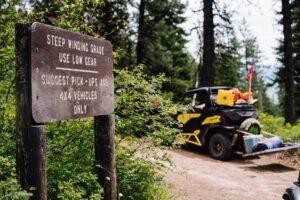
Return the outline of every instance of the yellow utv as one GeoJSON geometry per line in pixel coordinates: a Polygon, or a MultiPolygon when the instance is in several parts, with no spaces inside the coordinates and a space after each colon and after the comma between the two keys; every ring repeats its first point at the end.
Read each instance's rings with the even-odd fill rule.
{"type": "Polygon", "coordinates": [[[258,118],[258,113],[250,103],[244,100],[237,102],[233,93],[231,92],[233,88],[227,87],[199,87],[201,88],[191,89],[186,93],[185,97],[190,97],[192,100],[192,106],[188,110],[176,113],[177,120],[183,124],[182,132],[176,136],[177,138],[183,140],[187,143],[207,148],[212,157],[221,160],[225,160],[231,157],[233,151],[239,151],[245,153],[245,149],[243,137],[246,134],[252,134],[259,135],[261,131],[261,127],[258,118]]]}
{"type": "Polygon", "coordinates": [[[244,157],[255,156],[265,154],[275,153],[281,151],[286,151],[300,148],[300,144],[294,142],[284,143],[278,136],[261,130],[261,126],[258,120],[258,113],[254,108],[253,104],[257,101],[251,98],[252,94],[247,92],[242,94],[237,88],[223,87],[200,87],[188,91],[185,96],[193,100],[189,109],[176,113],[177,120],[183,124],[182,132],[176,136],[177,138],[187,143],[207,148],[211,156],[216,159],[223,160],[229,159],[233,152],[238,152],[244,157]]]}

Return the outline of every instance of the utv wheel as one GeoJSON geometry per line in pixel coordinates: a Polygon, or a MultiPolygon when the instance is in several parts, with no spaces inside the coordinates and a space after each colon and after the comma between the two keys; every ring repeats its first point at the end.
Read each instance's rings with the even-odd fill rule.
{"type": "Polygon", "coordinates": [[[253,134],[258,135],[260,134],[261,130],[261,126],[258,120],[253,118],[249,118],[245,120],[241,123],[241,124],[239,128],[240,129],[253,134]]]}
{"type": "Polygon", "coordinates": [[[230,158],[232,154],[232,150],[231,145],[230,138],[223,134],[219,133],[212,135],[209,141],[209,145],[208,147],[210,155],[214,158],[220,160],[226,160],[230,158]]]}

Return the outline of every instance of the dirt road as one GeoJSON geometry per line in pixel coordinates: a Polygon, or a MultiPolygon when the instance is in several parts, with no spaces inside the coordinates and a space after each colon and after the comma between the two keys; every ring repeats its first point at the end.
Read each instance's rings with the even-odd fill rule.
{"type": "Polygon", "coordinates": [[[173,185],[173,193],[175,198],[179,200],[271,200],[280,199],[286,188],[292,186],[292,184],[298,177],[297,165],[291,167],[273,156],[265,156],[254,159],[244,159],[238,156],[230,161],[224,162],[215,160],[211,158],[204,152],[199,152],[177,149],[168,152],[174,163],[172,170],[165,175],[165,180],[173,185]]]}

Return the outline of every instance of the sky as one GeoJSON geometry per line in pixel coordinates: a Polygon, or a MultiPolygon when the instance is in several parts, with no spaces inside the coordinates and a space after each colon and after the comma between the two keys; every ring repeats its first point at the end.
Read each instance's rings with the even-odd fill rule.
{"type": "MultiPolygon", "coordinates": [[[[280,17],[275,12],[280,10],[280,1],[270,0],[218,0],[217,2],[221,5],[227,5],[228,9],[233,13],[233,20],[232,18],[234,24],[240,24],[244,18],[249,29],[252,33],[257,39],[259,47],[262,52],[262,60],[261,64],[264,66],[263,71],[264,76],[266,81],[273,77],[276,70],[279,64],[276,58],[275,48],[278,44],[278,39],[282,38],[282,30],[280,26],[277,21],[280,17]]],[[[199,18],[201,19],[202,17],[192,11],[195,10],[199,10],[200,6],[199,0],[182,0],[182,2],[187,3],[188,7],[184,15],[189,20],[182,26],[188,31],[196,25],[200,23],[201,27],[203,22],[199,22],[199,18]]],[[[188,37],[189,42],[187,46],[188,51],[198,60],[197,53],[199,48],[198,46],[199,42],[195,31],[193,31],[188,37]]],[[[268,94],[272,99],[277,98],[277,95],[275,95],[276,87],[268,89],[268,94]]]]}

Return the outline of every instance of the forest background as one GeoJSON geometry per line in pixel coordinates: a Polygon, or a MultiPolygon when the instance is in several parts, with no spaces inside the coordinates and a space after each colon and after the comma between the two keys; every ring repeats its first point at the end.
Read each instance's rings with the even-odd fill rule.
{"type": "MultiPolygon", "coordinates": [[[[189,88],[202,85],[209,86],[215,85],[237,87],[244,92],[248,89],[247,74],[248,66],[254,66],[253,81],[254,98],[259,99],[256,108],[262,112],[261,119],[265,129],[279,133],[282,137],[300,139],[298,119],[300,115],[300,105],[298,104],[300,96],[300,63],[297,59],[300,55],[300,16],[300,0],[287,1],[282,0],[282,4],[288,2],[287,13],[290,19],[284,20],[283,10],[274,10],[278,15],[278,26],[290,27],[290,34],[282,33],[282,41],[279,37],[277,52],[278,59],[282,64],[276,73],[274,79],[265,81],[262,75],[262,60],[260,47],[255,36],[248,27],[246,22],[234,25],[232,19],[234,13],[221,1],[206,0],[193,10],[200,13],[200,23],[191,30],[184,30],[182,24],[187,20],[184,16],[187,5],[178,0],[55,0],[39,1],[1,0],[0,9],[0,195],[5,199],[28,199],[30,192],[21,189],[16,179],[15,164],[15,48],[14,26],[16,22],[27,23],[36,21],[108,40],[113,44],[116,99],[115,111],[116,121],[117,167],[118,190],[123,199],[172,199],[164,182],[162,174],[156,172],[164,170],[159,162],[151,162],[138,156],[142,150],[146,156],[155,156],[152,148],[141,148],[145,141],[151,142],[152,146],[159,145],[171,146],[180,125],[173,119],[170,113],[180,109],[184,92],[189,88]],[[199,37],[197,61],[186,48],[187,36],[191,31],[195,31],[199,37]],[[277,104],[266,94],[267,88],[277,83],[279,100],[277,104]],[[286,50],[286,36],[290,36],[291,50],[286,50]],[[292,105],[287,111],[287,100],[292,99],[292,105]],[[141,137],[137,141],[136,136],[141,137]]],[[[47,157],[48,191],[49,199],[99,199],[102,191],[94,172],[93,133],[93,123],[91,118],[65,121],[47,124],[47,157]]],[[[247,6],[250,2],[240,0],[247,6]]],[[[168,160],[163,155],[160,159],[168,160]]]]}

